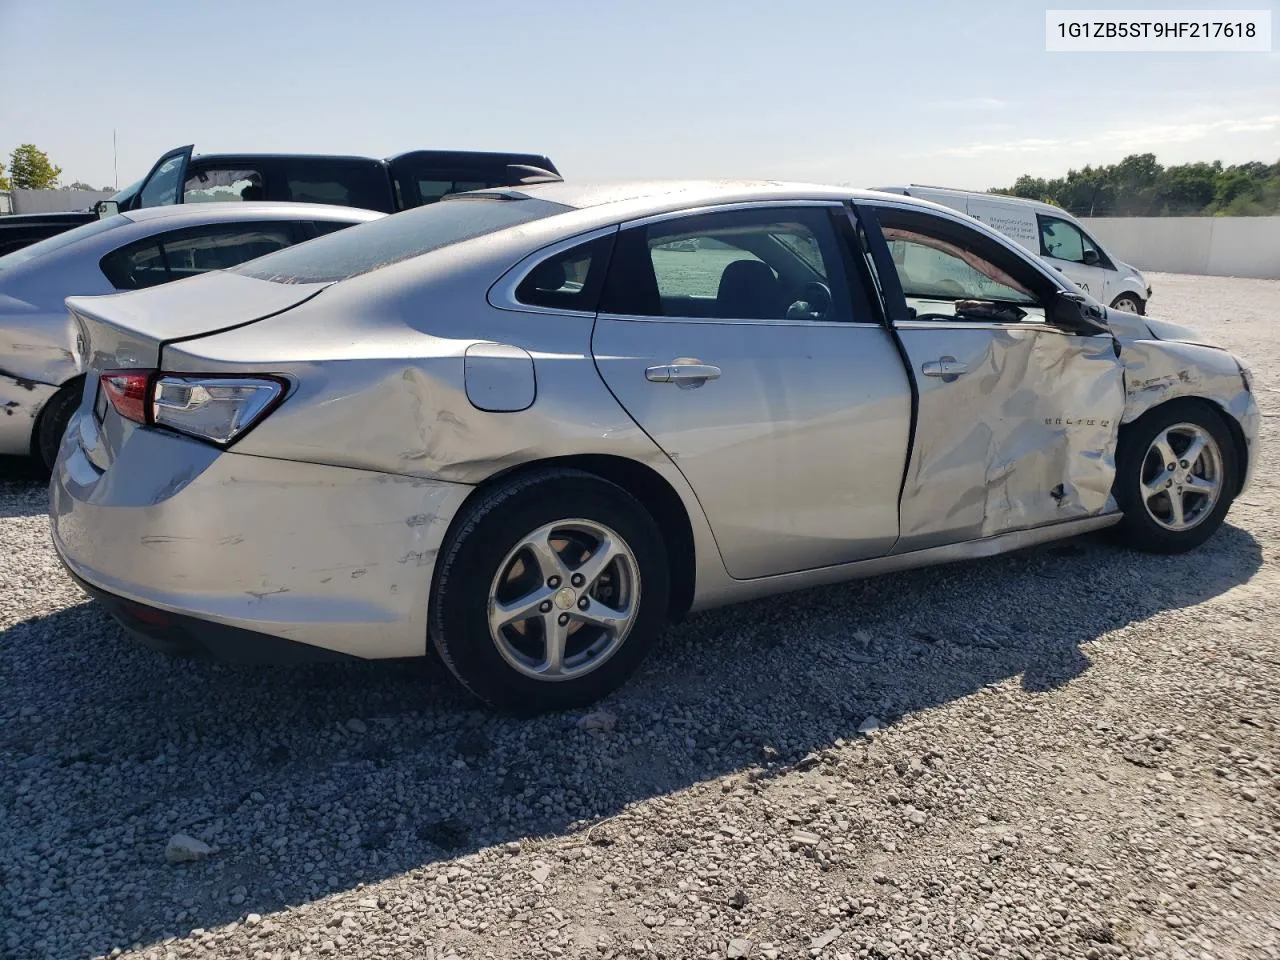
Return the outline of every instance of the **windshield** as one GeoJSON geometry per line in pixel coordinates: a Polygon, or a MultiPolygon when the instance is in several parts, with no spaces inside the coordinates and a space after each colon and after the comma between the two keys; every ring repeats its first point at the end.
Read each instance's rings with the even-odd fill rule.
{"type": "Polygon", "coordinates": [[[258,258],[231,271],[259,279],[282,283],[314,283],[339,281],[454,244],[566,211],[569,207],[543,200],[527,198],[515,199],[474,195],[455,198],[372,221],[258,258]]]}
{"type": "Polygon", "coordinates": [[[133,222],[128,218],[118,214],[107,218],[94,221],[58,234],[0,257],[0,270],[12,268],[36,258],[70,246],[80,241],[133,222]]]}

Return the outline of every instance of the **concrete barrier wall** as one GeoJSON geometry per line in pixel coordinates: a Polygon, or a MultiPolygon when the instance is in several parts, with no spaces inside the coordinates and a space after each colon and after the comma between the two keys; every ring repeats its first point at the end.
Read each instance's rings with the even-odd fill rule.
{"type": "Polygon", "coordinates": [[[25,214],[67,212],[86,210],[99,200],[109,198],[114,193],[103,191],[73,190],[69,188],[37,190],[15,188],[12,192],[13,210],[14,214],[25,214]]]}
{"type": "Polygon", "coordinates": [[[1143,270],[1207,275],[1272,278],[1280,279],[1280,217],[1159,217],[1155,218],[1086,218],[1082,221],[1112,255],[1143,270]]]}

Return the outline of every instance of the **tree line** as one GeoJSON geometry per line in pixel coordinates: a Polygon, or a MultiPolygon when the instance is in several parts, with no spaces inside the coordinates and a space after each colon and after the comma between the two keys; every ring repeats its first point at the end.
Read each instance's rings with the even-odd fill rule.
{"type": "Polygon", "coordinates": [[[992,188],[991,192],[1052,203],[1077,216],[1266,216],[1280,214],[1280,162],[1268,164],[1259,161],[1225,166],[1221,161],[1199,162],[1163,167],[1152,153],[1129,155],[1116,164],[1069,170],[1065,177],[1046,179],[1023,174],[1008,188],[992,188]]]}
{"type": "MultiPolygon", "coordinates": [[[[30,143],[20,145],[11,152],[7,169],[4,162],[0,162],[0,192],[15,189],[54,189],[59,187],[62,169],[52,163],[45,152],[30,143]]],[[[79,180],[70,184],[70,189],[95,190],[92,186],[79,180]]],[[[103,191],[114,191],[114,187],[103,187],[103,191]]]]}

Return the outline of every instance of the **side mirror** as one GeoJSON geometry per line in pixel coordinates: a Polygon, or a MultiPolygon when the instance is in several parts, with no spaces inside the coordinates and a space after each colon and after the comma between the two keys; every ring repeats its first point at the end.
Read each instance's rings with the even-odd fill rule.
{"type": "Polygon", "coordinates": [[[114,200],[99,200],[94,205],[92,209],[97,215],[99,219],[106,219],[119,213],[119,203],[114,200]]]}
{"type": "Polygon", "coordinates": [[[1083,252],[1083,263],[1090,266],[1098,264],[1100,261],[1100,257],[1096,250],[1090,249],[1085,249],[1083,252]]]}
{"type": "Polygon", "coordinates": [[[1103,308],[1095,302],[1079,293],[1064,290],[1058,292],[1055,299],[1051,320],[1053,325],[1065,331],[1081,335],[1093,335],[1109,332],[1103,308]]]}

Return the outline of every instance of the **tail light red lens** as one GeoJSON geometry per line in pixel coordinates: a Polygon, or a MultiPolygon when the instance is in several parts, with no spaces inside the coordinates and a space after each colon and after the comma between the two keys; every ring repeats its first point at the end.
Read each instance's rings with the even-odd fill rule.
{"type": "Polygon", "coordinates": [[[120,416],[143,425],[147,422],[147,404],[153,370],[129,370],[127,371],[109,371],[100,375],[100,384],[112,406],[120,416]]]}

